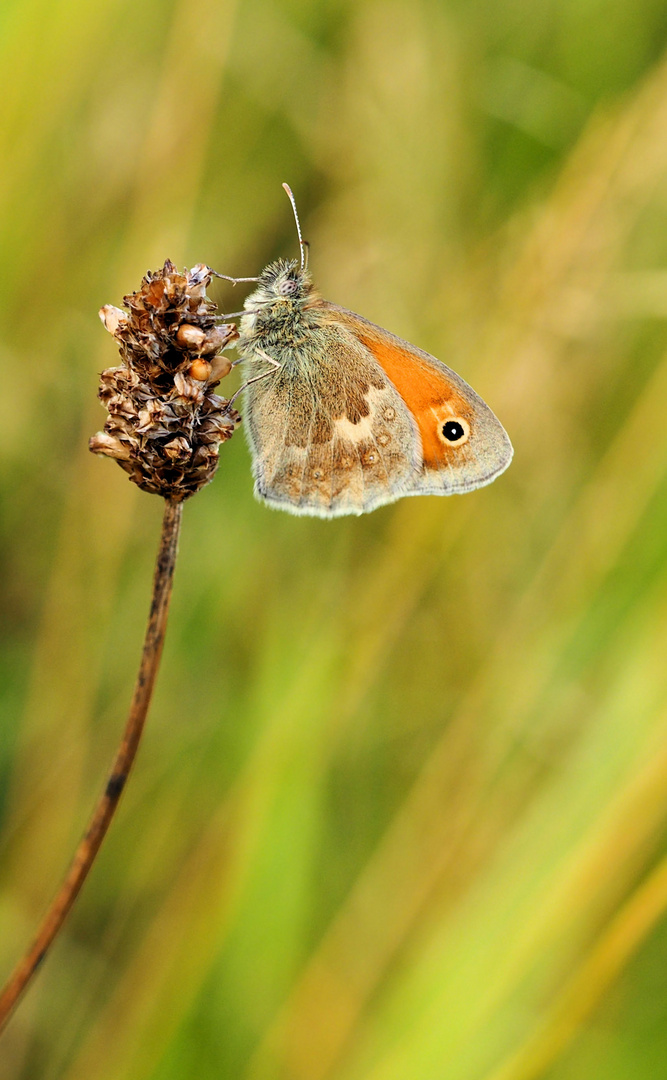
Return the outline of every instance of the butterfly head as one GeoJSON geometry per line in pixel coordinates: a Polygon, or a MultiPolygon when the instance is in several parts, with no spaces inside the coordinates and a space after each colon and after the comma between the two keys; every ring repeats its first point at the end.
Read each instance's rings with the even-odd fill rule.
{"type": "Polygon", "coordinates": [[[303,301],[313,289],[308,273],[299,267],[299,262],[280,259],[265,268],[259,276],[257,289],[246,299],[245,306],[248,311],[259,307],[289,305],[303,301]]]}
{"type": "Polygon", "coordinates": [[[245,334],[262,333],[282,327],[297,327],[310,317],[305,313],[317,299],[309,274],[295,261],[278,260],[265,268],[259,277],[257,287],[245,300],[244,307],[247,313],[242,320],[242,330],[245,334]]]}

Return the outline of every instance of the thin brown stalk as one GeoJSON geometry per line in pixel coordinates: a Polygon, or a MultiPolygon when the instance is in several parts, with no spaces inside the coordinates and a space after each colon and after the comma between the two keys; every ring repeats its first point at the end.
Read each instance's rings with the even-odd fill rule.
{"type": "Polygon", "coordinates": [[[152,600],[141,660],[127,722],[106,784],[60,888],[45,916],[32,943],[14,970],[0,995],[0,1031],[4,1028],[17,1002],[36,972],[63,924],[93,864],[115,812],[139,746],[158,670],[166,628],[182,513],[182,502],[166,499],[160,544],[154,576],[152,600]]]}

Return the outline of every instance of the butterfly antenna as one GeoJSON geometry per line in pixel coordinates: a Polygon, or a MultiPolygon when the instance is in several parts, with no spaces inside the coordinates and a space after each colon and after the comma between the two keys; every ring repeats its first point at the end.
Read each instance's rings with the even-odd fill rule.
{"type": "Polygon", "coordinates": [[[301,261],[300,270],[303,271],[307,269],[308,261],[308,242],[303,240],[299,219],[294,196],[288,184],[284,182],[282,185],[290,200],[294,215],[300,247],[301,261]]]}

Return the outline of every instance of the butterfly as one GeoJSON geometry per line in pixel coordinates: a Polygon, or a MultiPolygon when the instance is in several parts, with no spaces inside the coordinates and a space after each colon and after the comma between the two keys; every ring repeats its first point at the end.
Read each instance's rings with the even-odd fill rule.
{"type": "Polygon", "coordinates": [[[489,484],[509,466],[514,451],[506,432],[489,407],[461,377],[436,358],[359,315],[323,299],[314,288],[307,267],[307,251],[291,189],[284,184],[294,212],[301,253],[300,262],[281,259],[268,265],[257,278],[233,279],[257,282],[257,288],[246,298],[237,345],[248,378],[245,384],[245,424],[252,457],[256,496],[271,506],[297,514],[326,518],[365,513],[405,496],[461,494],[489,484]]]}

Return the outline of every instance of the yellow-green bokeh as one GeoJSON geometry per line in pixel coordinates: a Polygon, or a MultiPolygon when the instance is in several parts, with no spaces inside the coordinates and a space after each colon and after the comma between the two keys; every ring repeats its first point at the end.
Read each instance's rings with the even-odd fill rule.
{"type": "MultiPolygon", "coordinates": [[[[224,446],[217,480],[187,506],[169,634],[145,743],[107,842],[72,917],[3,1040],[2,1080],[658,1080],[667,1076],[667,864],[667,60],[667,17],[659,0],[468,0],[143,0],[5,0],[0,10],[0,390],[2,655],[0,970],[9,972],[53,893],[103,780],[127,707],[144,625],[160,517],[160,501],[134,490],[114,463],[89,456],[86,440],[104,421],[96,396],[98,371],[114,362],[114,345],[95,316],[169,256],[181,266],[203,261],[228,274],[254,274],[273,257],[298,251],[283,179],[294,187],[321,292],[442,357],[485,396],[512,436],[517,458],[497,484],[461,499],[410,499],[361,519],[322,522],[273,513],[254,501],[243,435],[224,446]]],[[[244,291],[216,283],[215,299],[229,311],[239,308],[244,291]]]]}

